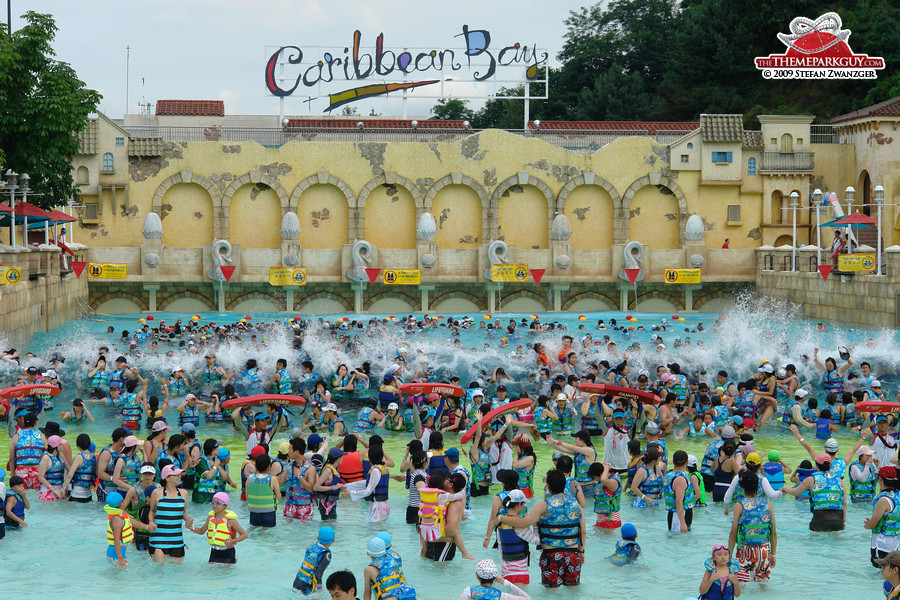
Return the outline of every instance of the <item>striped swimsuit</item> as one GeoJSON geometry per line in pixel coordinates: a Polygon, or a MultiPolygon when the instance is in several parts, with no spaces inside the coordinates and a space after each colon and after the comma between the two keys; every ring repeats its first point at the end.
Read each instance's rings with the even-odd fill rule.
{"type": "Polygon", "coordinates": [[[182,522],[185,505],[185,501],[178,490],[175,497],[167,497],[164,488],[163,495],[158,501],[154,520],[157,526],[156,530],[150,535],[150,545],[156,549],[167,549],[184,548],[184,543],[182,533],[182,522]]]}

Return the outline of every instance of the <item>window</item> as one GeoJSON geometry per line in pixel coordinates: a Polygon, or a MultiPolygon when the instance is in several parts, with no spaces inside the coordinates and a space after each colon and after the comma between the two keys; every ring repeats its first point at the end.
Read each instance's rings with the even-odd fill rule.
{"type": "Polygon", "coordinates": [[[691,149],[693,148],[693,144],[691,143],[687,143],[687,149],[691,149]]]}
{"type": "Polygon", "coordinates": [[[125,143],[123,137],[118,137],[116,138],[115,139],[115,145],[118,147],[124,147],[125,143]]]}
{"type": "Polygon", "coordinates": [[[112,153],[105,153],[102,158],[102,173],[114,173],[114,158],[112,153]]]}
{"type": "Polygon", "coordinates": [[[756,176],[756,157],[749,157],[747,165],[747,176],[756,176]]]}
{"type": "Polygon", "coordinates": [[[82,221],[85,223],[95,223],[99,222],[99,205],[95,202],[84,202],[83,206],[82,221]]]}
{"type": "Polygon", "coordinates": [[[729,224],[739,224],[741,221],[741,205],[727,205],[727,220],[729,224]]]}
{"type": "Polygon", "coordinates": [[[89,172],[86,166],[79,166],[76,171],[76,185],[87,185],[89,182],[89,172]]]}
{"type": "Polygon", "coordinates": [[[687,154],[682,154],[680,157],[681,163],[688,163],[689,161],[689,155],[687,154]]]}
{"type": "Polygon", "coordinates": [[[777,138],[771,138],[771,145],[775,146],[776,144],[777,146],[777,138]]]}
{"type": "Polygon", "coordinates": [[[803,144],[803,138],[797,138],[796,142],[798,146],[803,144]]]}
{"type": "Polygon", "coordinates": [[[786,133],[781,136],[781,143],[780,152],[793,152],[793,139],[791,135],[786,133]]]}
{"type": "Polygon", "coordinates": [[[715,163],[732,163],[732,152],[712,152],[712,161],[715,163]]]}

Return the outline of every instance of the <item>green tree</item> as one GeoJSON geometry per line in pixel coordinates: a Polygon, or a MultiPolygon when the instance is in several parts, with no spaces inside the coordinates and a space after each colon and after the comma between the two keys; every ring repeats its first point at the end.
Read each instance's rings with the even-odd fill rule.
{"type": "Polygon", "coordinates": [[[431,111],[435,116],[442,120],[472,120],[474,116],[474,111],[468,107],[468,100],[452,98],[442,98],[432,107],[431,111]]]}
{"type": "Polygon", "coordinates": [[[339,113],[340,116],[358,116],[358,111],[356,106],[345,105],[341,109],[339,113]]]}
{"type": "Polygon", "coordinates": [[[35,195],[32,202],[47,209],[79,195],[73,181],[71,160],[79,152],[79,144],[74,134],[83,130],[89,115],[95,111],[101,98],[100,94],[86,87],[69,64],[56,59],[51,44],[58,28],[50,15],[29,12],[23,17],[27,24],[10,36],[4,27],[0,33],[0,163],[17,172],[29,174],[35,195]]]}
{"type": "MultiPolygon", "coordinates": [[[[522,101],[506,98],[491,98],[486,101],[484,106],[475,113],[472,120],[473,127],[477,129],[523,129],[524,109],[522,101]]],[[[524,84],[510,88],[501,87],[496,95],[503,96],[524,96],[524,84]]]]}

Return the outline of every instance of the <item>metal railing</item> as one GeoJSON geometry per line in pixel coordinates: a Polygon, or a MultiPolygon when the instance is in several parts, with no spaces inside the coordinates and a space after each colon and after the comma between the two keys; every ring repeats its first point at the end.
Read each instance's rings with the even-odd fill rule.
{"type": "Polygon", "coordinates": [[[838,137],[835,131],[834,126],[826,124],[814,124],[810,126],[810,142],[814,144],[821,143],[839,143],[838,137]]]}
{"type": "MultiPolygon", "coordinates": [[[[268,147],[277,147],[291,141],[344,142],[397,142],[426,143],[456,141],[485,130],[455,128],[451,129],[423,128],[417,129],[316,128],[202,127],[157,126],[126,126],[126,130],[135,138],[154,138],[172,142],[216,142],[229,143],[254,141],[268,147]]],[[[594,131],[511,129],[506,131],[520,136],[541,139],[553,145],[575,150],[597,150],[621,137],[648,137],[661,144],[673,143],[691,131],[677,130],[656,130],[655,134],[647,130],[614,130],[594,131]]]]}
{"type": "Polygon", "coordinates": [[[763,152],[761,163],[759,170],[765,172],[798,172],[813,171],[814,167],[814,153],[810,152],[763,152]]]}

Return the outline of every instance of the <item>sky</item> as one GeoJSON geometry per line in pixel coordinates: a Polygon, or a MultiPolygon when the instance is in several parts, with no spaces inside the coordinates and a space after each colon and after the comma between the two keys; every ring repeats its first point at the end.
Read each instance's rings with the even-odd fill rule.
{"type": "MultiPolygon", "coordinates": [[[[126,61],[129,67],[128,113],[139,113],[139,101],[154,103],[159,99],[224,99],[226,114],[279,114],[279,99],[265,93],[264,70],[269,55],[280,45],[295,45],[304,49],[306,66],[331,47],[339,57],[358,28],[362,33],[361,49],[371,51],[376,36],[383,31],[386,48],[401,52],[403,48],[464,49],[464,40],[458,37],[464,25],[490,31],[492,51],[517,42],[549,51],[549,64],[556,65],[566,29],[564,22],[570,11],[593,3],[589,0],[478,0],[396,2],[379,0],[155,0],[147,3],[130,0],[12,0],[13,28],[22,27],[20,16],[29,10],[53,15],[59,29],[54,45],[59,60],[70,63],[87,86],[99,91],[104,96],[98,109],[113,118],[121,118],[126,108],[126,61]],[[130,45],[130,60],[125,59],[130,45]]],[[[493,94],[495,87],[473,82],[470,70],[451,75],[459,82],[446,84],[457,96],[493,94]]],[[[403,102],[396,96],[355,102],[359,114],[366,115],[372,110],[385,115],[400,115],[403,102]]],[[[324,114],[328,98],[304,102],[298,95],[285,99],[285,115],[324,114]]],[[[436,99],[420,97],[440,92],[436,85],[411,92],[408,115],[427,115],[436,99]]],[[[369,83],[386,83],[386,78],[347,82],[323,91],[333,92],[369,83]]],[[[513,81],[523,69],[498,69],[497,77],[513,81]]],[[[415,79],[441,78],[433,73],[424,73],[415,79]]],[[[484,100],[472,100],[470,106],[477,108],[484,100]]]]}

